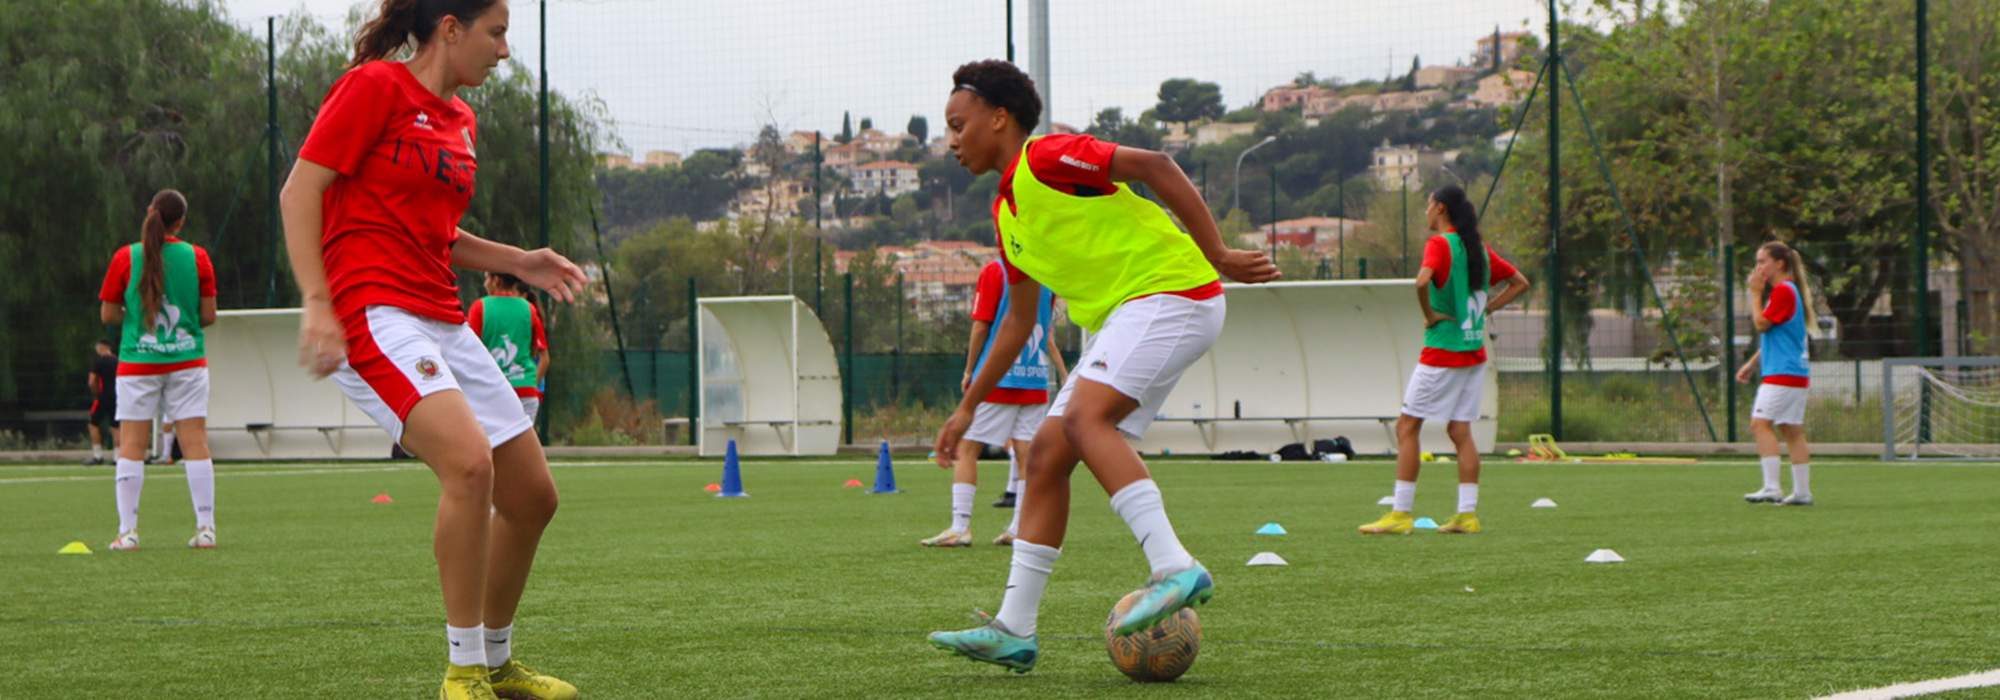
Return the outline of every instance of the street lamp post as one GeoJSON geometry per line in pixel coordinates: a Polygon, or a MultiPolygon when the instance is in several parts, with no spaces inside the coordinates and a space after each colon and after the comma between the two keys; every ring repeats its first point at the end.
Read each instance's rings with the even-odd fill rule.
{"type": "Polygon", "coordinates": [[[1268,136],[1242,152],[1236,162],[1234,183],[1231,210],[1240,209],[1240,176],[1241,166],[1245,158],[1252,152],[1276,140],[1276,136],[1268,136]]]}

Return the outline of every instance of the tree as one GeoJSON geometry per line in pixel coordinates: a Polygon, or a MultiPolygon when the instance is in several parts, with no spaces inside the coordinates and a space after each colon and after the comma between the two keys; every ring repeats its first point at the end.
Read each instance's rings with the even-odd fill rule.
{"type": "Polygon", "coordinates": [[[1413,91],[1417,89],[1417,74],[1421,67],[1420,57],[1413,56],[1410,70],[1402,80],[1402,87],[1403,91],[1413,91]]]}
{"type": "MultiPolygon", "coordinates": [[[[850,115],[848,112],[843,112],[842,127],[840,132],[834,140],[843,145],[851,142],[854,137],[854,132],[850,115]]],[[[864,130],[866,125],[864,120],[864,130]]]]}
{"type": "MultiPolygon", "coordinates": [[[[1933,15],[1937,54],[1933,78],[1937,174],[1931,206],[1946,250],[1954,254],[1960,265],[1967,311],[1965,332],[1974,355],[2000,355],[2000,195],[2000,129],[2000,103],[1992,97],[2000,94],[2000,20],[2000,7],[1987,3],[1955,0],[1934,5],[1939,11],[1933,15]]],[[[1947,308],[1932,313],[1952,313],[1947,308]]]]}
{"type": "Polygon", "coordinates": [[[1122,109],[1113,107],[1100,111],[1086,133],[1105,141],[1131,147],[1155,150],[1160,148],[1164,134],[1160,131],[1124,118],[1122,109]]]}
{"type": "Polygon", "coordinates": [[[1172,123],[1190,123],[1204,119],[1220,118],[1225,112],[1219,85],[1211,82],[1202,82],[1189,78],[1175,78],[1163,81],[1158,92],[1159,101],[1154,110],[1160,120],[1172,123]]]}
{"type": "Polygon", "coordinates": [[[867,117],[863,117],[860,121],[859,127],[861,131],[866,131],[874,128],[872,118],[867,117]]]}
{"type": "Polygon", "coordinates": [[[929,137],[927,119],[920,115],[913,115],[906,127],[906,132],[915,139],[918,145],[921,146],[928,143],[929,137]]]}

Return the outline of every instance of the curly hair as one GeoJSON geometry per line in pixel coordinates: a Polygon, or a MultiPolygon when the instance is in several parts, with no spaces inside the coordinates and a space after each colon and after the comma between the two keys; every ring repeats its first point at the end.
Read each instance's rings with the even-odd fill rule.
{"type": "Polygon", "coordinates": [[[1032,132],[1038,124],[1044,106],[1032,79],[1012,63],[998,60],[983,60],[962,65],[953,72],[954,91],[965,90],[971,92],[997,108],[1005,109],[1025,131],[1032,132]]]}

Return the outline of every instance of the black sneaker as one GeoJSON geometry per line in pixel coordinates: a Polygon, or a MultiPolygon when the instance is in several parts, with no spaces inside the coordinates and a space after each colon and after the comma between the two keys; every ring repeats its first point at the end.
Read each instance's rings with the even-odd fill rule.
{"type": "Polygon", "coordinates": [[[94,457],[83,462],[84,466],[100,466],[106,464],[106,460],[101,457],[94,457]]]}
{"type": "Polygon", "coordinates": [[[1017,502],[1017,495],[1013,492],[1009,491],[1004,493],[1001,498],[991,503],[992,506],[998,508],[1012,508],[1016,506],[1017,502]]]}

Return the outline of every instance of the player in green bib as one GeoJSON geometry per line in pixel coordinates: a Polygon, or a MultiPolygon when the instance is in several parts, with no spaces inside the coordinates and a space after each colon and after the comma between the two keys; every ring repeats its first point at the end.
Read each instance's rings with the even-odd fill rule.
{"type": "Polygon", "coordinates": [[[148,206],[140,242],[120,249],[114,256],[99,294],[102,322],[122,325],[116,373],[116,418],[120,421],[115,485],[120,523],[118,537],[107,547],[112,550],[138,549],[137,519],[144,478],[144,460],[151,420],[160,415],[174,428],[186,456],[185,470],[196,515],[197,533],[187,546],[208,549],[216,545],[214,518],[214,471],[205,428],[209,387],[204,331],[216,318],[215,274],[205,249],[175,238],[185,223],[189,205],[182,194],[173,190],[161,190],[148,206]]]}
{"type": "Polygon", "coordinates": [[[503,273],[490,273],[484,282],[488,295],[474,302],[467,315],[467,323],[491,354],[519,398],[530,421],[537,416],[542,394],[541,388],[549,366],[549,354],[544,324],[538,307],[527,298],[532,289],[517,277],[503,273]]]}
{"type": "MultiPolygon", "coordinates": [[[[988,356],[1017,357],[1036,324],[1037,303],[1044,287],[1065,299],[1071,320],[1091,333],[1078,362],[1031,441],[1007,588],[997,614],[975,629],[930,634],[932,645],[972,659],[1026,673],[1040,657],[1036,625],[1042,594],[1066,533],[1072,473],[1079,461],[1086,465],[1138,541],[1152,572],[1138,600],[1113,625],[1115,635],[1141,631],[1183,608],[1203,604],[1215,593],[1211,575],[1182,545],[1167,517],[1160,490],[1125,436],[1141,436],[1186,368],[1206,353],[1221,331],[1226,308],[1219,274],[1244,283],[1277,279],[1277,267],[1262,253],[1228,249],[1199,193],[1170,156],[1073,135],[1030,138],[1043,110],[1033,82],[1011,63],[984,60],[958,68],[946,109],[949,142],[960,164],[975,174],[1001,172],[993,210],[1008,286],[1008,311],[998,324],[988,356]],[[1184,232],[1159,205],[1135,194],[1124,183],[1143,183],[1186,228],[1184,232]]],[[[971,380],[960,405],[941,430],[936,445],[941,466],[954,455],[980,404],[1006,375],[1007,363],[986,363],[971,380]]]]}
{"type": "Polygon", "coordinates": [[[1486,319],[1493,312],[1502,308],[1529,288],[1528,278],[1484,244],[1477,211],[1462,188],[1449,184],[1435,191],[1426,207],[1427,225],[1438,234],[1428,242],[1415,283],[1419,309],[1425,316],[1424,349],[1408,383],[1397,428],[1398,458],[1392,510],[1380,519],[1359,528],[1362,534],[1402,534],[1414,531],[1413,501],[1421,463],[1419,433],[1426,420],[1443,422],[1457,452],[1459,484],[1458,513],[1437,529],[1442,533],[1472,534],[1482,530],[1476,511],[1480,462],[1470,423],[1479,419],[1486,365],[1486,319]],[[1504,283],[1503,291],[1489,298],[1489,287],[1504,283]]]}

